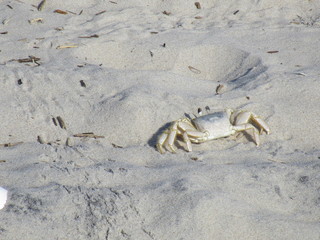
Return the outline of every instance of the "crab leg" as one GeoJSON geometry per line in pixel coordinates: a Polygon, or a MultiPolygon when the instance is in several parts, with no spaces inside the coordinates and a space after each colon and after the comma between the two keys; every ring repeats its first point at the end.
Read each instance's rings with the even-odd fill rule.
{"type": "Polygon", "coordinates": [[[260,141],[259,132],[252,124],[248,123],[246,124],[245,124],[233,126],[233,129],[237,131],[242,131],[251,130],[252,128],[253,132],[253,138],[257,146],[261,145],[260,144],[260,141]]]}
{"type": "Polygon", "coordinates": [[[190,153],[192,150],[192,146],[191,142],[199,143],[205,140],[207,136],[207,134],[197,130],[190,121],[189,119],[181,119],[178,124],[178,128],[182,133],[182,135],[183,139],[187,146],[187,149],[190,153]]]}
{"type": "Polygon", "coordinates": [[[260,134],[264,131],[268,134],[270,133],[270,129],[266,123],[260,117],[255,114],[251,112],[245,111],[243,111],[238,114],[235,120],[234,125],[239,125],[246,124],[250,122],[252,122],[257,125],[260,129],[260,134]]]}
{"type": "Polygon", "coordinates": [[[195,130],[194,126],[189,122],[181,120],[180,122],[179,120],[178,127],[179,129],[183,131],[191,130],[195,130]]]}
{"type": "Polygon", "coordinates": [[[189,138],[187,133],[185,131],[183,134],[183,139],[187,146],[187,149],[190,153],[192,151],[192,147],[191,142],[189,138]]]}
{"type": "Polygon", "coordinates": [[[192,146],[191,141],[189,137],[189,136],[193,137],[197,137],[199,135],[197,130],[193,125],[189,119],[181,119],[178,124],[178,128],[182,134],[183,140],[186,143],[187,149],[190,153],[192,150],[192,146]],[[194,133],[196,134],[191,134],[194,133]]]}
{"type": "Polygon", "coordinates": [[[207,132],[203,132],[197,131],[193,130],[195,131],[186,131],[187,134],[191,141],[191,142],[198,143],[204,142],[207,138],[208,134],[207,132]]]}
{"type": "Polygon", "coordinates": [[[176,122],[173,123],[169,130],[169,133],[166,141],[166,145],[172,153],[176,153],[176,151],[174,147],[174,141],[175,141],[178,130],[177,128],[178,124],[177,120],[176,122]]]}
{"type": "Polygon", "coordinates": [[[168,133],[167,132],[163,132],[165,133],[162,133],[159,137],[157,141],[156,147],[158,151],[162,154],[166,152],[165,151],[163,147],[164,144],[168,137],[168,133]]]}
{"type": "Polygon", "coordinates": [[[242,111],[238,113],[235,114],[237,114],[234,122],[234,125],[240,125],[248,123],[250,120],[252,113],[247,111],[242,111]]]}
{"type": "Polygon", "coordinates": [[[185,142],[187,146],[187,149],[190,153],[192,150],[192,146],[191,142],[193,142],[197,143],[201,142],[207,137],[207,133],[200,132],[195,129],[193,130],[188,130],[186,131],[182,134],[184,142],[185,142]]]}
{"type": "Polygon", "coordinates": [[[264,131],[268,134],[270,134],[270,129],[268,125],[266,124],[264,120],[263,120],[259,117],[254,115],[252,118],[252,120],[261,130],[260,129],[260,134],[264,131]]]}

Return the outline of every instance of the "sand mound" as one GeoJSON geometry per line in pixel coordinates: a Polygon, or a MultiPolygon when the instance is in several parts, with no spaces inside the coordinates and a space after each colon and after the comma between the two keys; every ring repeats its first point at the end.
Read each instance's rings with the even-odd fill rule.
{"type": "Polygon", "coordinates": [[[220,45],[200,45],[181,47],[163,47],[151,48],[153,46],[120,44],[115,42],[109,42],[107,43],[95,44],[84,47],[80,50],[76,51],[76,55],[80,58],[85,58],[90,62],[119,70],[134,70],[157,71],[167,71],[191,78],[203,80],[203,79],[233,85],[232,87],[242,87],[252,81],[256,81],[255,86],[259,85],[256,78],[266,70],[258,57],[253,56],[247,52],[231,47],[220,45]]]}
{"type": "Polygon", "coordinates": [[[123,145],[138,144],[138,145],[147,143],[157,131],[166,121],[165,115],[160,113],[165,110],[165,112],[174,111],[178,108],[174,106],[167,106],[165,102],[155,96],[151,96],[149,90],[142,87],[137,87],[135,88],[127,89],[113,96],[99,102],[94,105],[90,114],[92,116],[88,122],[94,131],[106,136],[111,141],[123,145]],[[160,112],[155,115],[155,108],[160,112]]]}

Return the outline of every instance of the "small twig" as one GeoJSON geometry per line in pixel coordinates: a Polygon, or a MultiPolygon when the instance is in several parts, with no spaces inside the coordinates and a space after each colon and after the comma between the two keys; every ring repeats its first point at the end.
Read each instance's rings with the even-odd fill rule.
{"type": "Polygon", "coordinates": [[[117,145],[113,143],[112,142],[112,146],[115,148],[124,148],[121,146],[117,145]]]}
{"type": "Polygon", "coordinates": [[[60,45],[55,48],[57,49],[61,49],[72,48],[76,48],[79,46],[73,45],[60,45]]]}
{"type": "Polygon", "coordinates": [[[57,27],[55,28],[54,29],[54,30],[59,31],[63,31],[65,29],[62,27],[57,27]]]}
{"type": "Polygon", "coordinates": [[[32,56],[27,57],[29,58],[17,59],[13,59],[9,61],[16,61],[20,63],[28,63],[30,62],[38,65],[39,67],[40,63],[37,62],[41,59],[40,58],[32,56]]]}
{"type": "Polygon", "coordinates": [[[66,129],[66,125],[63,119],[59,116],[58,115],[57,120],[58,122],[60,127],[63,129],[66,129]]]}
{"type": "Polygon", "coordinates": [[[55,118],[53,116],[52,120],[55,126],[57,126],[57,123],[55,118]]]}
{"type": "Polygon", "coordinates": [[[224,89],[224,85],[220,84],[216,87],[216,95],[221,94],[223,89],[224,89]]]}
{"type": "Polygon", "coordinates": [[[94,139],[101,138],[105,138],[104,136],[100,136],[96,135],[92,132],[87,132],[89,133],[82,133],[72,135],[75,137],[92,138],[96,138],[94,139]]]}
{"type": "Polygon", "coordinates": [[[100,36],[96,34],[92,34],[94,35],[86,36],[81,36],[78,38],[97,38],[100,36]]]}
{"type": "Polygon", "coordinates": [[[104,10],[95,14],[97,16],[106,12],[106,10],[104,10]]]}
{"type": "Polygon", "coordinates": [[[4,19],[2,22],[3,25],[9,24],[7,23],[12,19],[4,19]]]}
{"type": "Polygon", "coordinates": [[[308,75],[302,72],[295,72],[293,74],[302,76],[306,76],[308,75]]]}
{"type": "Polygon", "coordinates": [[[40,58],[32,56],[27,57],[29,58],[19,59],[15,60],[18,61],[20,63],[25,63],[30,62],[34,63],[40,60],[40,58]]]}
{"type": "Polygon", "coordinates": [[[58,9],[57,9],[53,12],[56,13],[65,15],[69,13],[68,12],[58,9]]]}
{"type": "Polygon", "coordinates": [[[194,3],[197,9],[201,9],[201,6],[199,2],[196,2],[194,3]]]}
{"type": "Polygon", "coordinates": [[[67,10],[67,12],[72,14],[75,15],[79,15],[77,13],[67,10]]]}
{"type": "Polygon", "coordinates": [[[24,143],[22,142],[17,142],[13,143],[10,143],[0,144],[0,146],[5,147],[11,147],[24,143]]]}
{"type": "Polygon", "coordinates": [[[273,51],[267,51],[267,53],[274,54],[274,53],[278,53],[280,51],[275,50],[273,51]]]}
{"type": "Polygon", "coordinates": [[[46,0],[42,0],[37,7],[38,11],[41,11],[43,9],[44,5],[46,2],[46,0]]]}
{"type": "Polygon", "coordinates": [[[193,72],[194,73],[199,74],[202,72],[200,70],[195,68],[191,66],[188,66],[189,70],[193,72]]]}
{"type": "Polygon", "coordinates": [[[171,16],[171,12],[163,11],[162,13],[169,16],[170,14],[171,16]]]}
{"type": "Polygon", "coordinates": [[[268,158],[270,159],[266,159],[269,161],[279,163],[286,164],[286,162],[281,160],[275,159],[268,158]]]}

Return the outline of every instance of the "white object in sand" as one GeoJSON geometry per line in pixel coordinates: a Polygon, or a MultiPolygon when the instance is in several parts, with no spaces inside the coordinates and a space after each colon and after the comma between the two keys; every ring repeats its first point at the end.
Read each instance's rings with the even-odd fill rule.
{"type": "Polygon", "coordinates": [[[0,209],[2,209],[4,207],[7,200],[7,192],[9,192],[5,189],[1,187],[0,188],[0,209]]]}

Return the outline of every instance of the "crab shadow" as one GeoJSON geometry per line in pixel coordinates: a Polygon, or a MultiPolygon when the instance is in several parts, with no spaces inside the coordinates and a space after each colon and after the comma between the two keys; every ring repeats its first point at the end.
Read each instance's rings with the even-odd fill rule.
{"type": "Polygon", "coordinates": [[[265,84],[266,83],[268,79],[268,74],[267,76],[266,72],[268,68],[266,66],[262,65],[261,60],[259,60],[256,66],[249,68],[241,75],[236,77],[229,81],[233,86],[232,89],[237,89],[252,90],[258,87],[263,83],[265,84]]]}
{"type": "Polygon", "coordinates": [[[156,146],[157,140],[158,138],[161,134],[162,133],[168,128],[169,128],[172,123],[173,122],[169,122],[165,124],[158,129],[151,137],[148,141],[149,142],[147,142],[149,146],[154,147],[156,146]]]}
{"type": "MultiPolygon", "coordinates": [[[[155,147],[159,136],[167,129],[170,127],[173,122],[173,121],[169,122],[168,122],[161,126],[149,139],[147,143],[149,146],[154,147],[155,147]]],[[[193,118],[189,115],[191,114],[185,113],[185,117],[192,119],[193,118]]]]}

